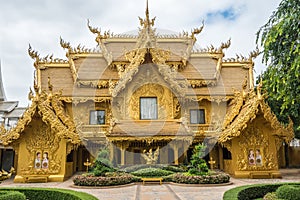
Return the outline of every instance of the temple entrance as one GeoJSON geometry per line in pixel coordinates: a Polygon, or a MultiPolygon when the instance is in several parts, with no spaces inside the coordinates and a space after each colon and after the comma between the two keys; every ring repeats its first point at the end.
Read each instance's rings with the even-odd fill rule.
{"type": "Polygon", "coordinates": [[[0,165],[1,169],[2,169],[8,172],[11,168],[12,167],[14,167],[14,157],[15,153],[14,153],[13,149],[1,149],[0,152],[1,161],[0,165]]]}

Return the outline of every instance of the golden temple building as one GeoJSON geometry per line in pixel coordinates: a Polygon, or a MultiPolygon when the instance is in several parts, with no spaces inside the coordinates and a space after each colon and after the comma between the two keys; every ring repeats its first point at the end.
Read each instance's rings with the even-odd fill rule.
{"type": "Polygon", "coordinates": [[[53,58],[53,56],[40,57],[38,52],[29,47],[28,53],[34,61],[35,72],[34,91],[30,91],[29,98],[32,102],[16,126],[7,131],[2,131],[0,139],[3,145],[10,145],[14,148],[16,175],[14,181],[21,182],[46,178],[47,181],[62,181],[76,172],[85,170],[84,162],[88,159],[92,162],[101,148],[109,148],[111,161],[117,166],[140,164],[147,163],[142,155],[146,152],[159,149],[158,164],[187,164],[194,146],[202,142],[207,146],[206,159],[216,161],[214,167],[237,177],[251,178],[260,177],[276,178],[280,176],[279,169],[283,154],[282,142],[289,142],[294,136],[291,122],[287,127],[282,126],[265,102],[260,90],[261,86],[254,87],[253,60],[258,54],[258,50],[250,52],[249,57],[224,58],[224,49],[229,48],[231,41],[224,42],[218,47],[211,46],[203,49],[195,49],[196,35],[202,31],[203,26],[195,29],[190,33],[184,32],[174,35],[159,33],[154,27],[155,19],[150,19],[147,6],[145,19],[140,18],[140,27],[137,34],[114,34],[109,31],[102,32],[88,23],[88,28],[96,37],[97,47],[93,50],[80,45],[73,47],[61,38],[60,45],[66,50],[66,59],[53,58]]]}

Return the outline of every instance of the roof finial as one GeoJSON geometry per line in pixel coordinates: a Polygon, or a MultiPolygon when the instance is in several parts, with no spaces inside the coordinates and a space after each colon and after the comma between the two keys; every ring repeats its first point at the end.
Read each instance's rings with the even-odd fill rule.
{"type": "Polygon", "coordinates": [[[141,26],[143,26],[145,28],[149,28],[150,26],[154,26],[155,16],[154,18],[150,20],[149,11],[148,0],[146,0],[146,9],[145,13],[146,17],[147,18],[143,19],[139,17],[140,22],[141,26]]]}
{"type": "Polygon", "coordinates": [[[148,0],[146,0],[146,11],[145,12],[146,16],[146,20],[148,23],[149,24],[150,24],[149,11],[148,0]]]}

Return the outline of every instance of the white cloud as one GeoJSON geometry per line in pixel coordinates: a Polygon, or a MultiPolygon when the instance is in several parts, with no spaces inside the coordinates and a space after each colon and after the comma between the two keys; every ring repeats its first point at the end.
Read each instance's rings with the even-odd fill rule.
{"type": "MultiPolygon", "coordinates": [[[[17,0],[15,1],[5,1],[1,3],[0,22],[0,56],[2,67],[2,71],[6,95],[9,100],[19,100],[22,107],[28,105],[27,96],[28,92],[33,83],[33,62],[27,53],[28,45],[30,42],[34,49],[39,51],[42,56],[53,53],[57,57],[64,58],[65,53],[58,43],[60,35],[65,41],[70,41],[73,46],[77,46],[80,43],[92,48],[96,45],[94,35],[89,32],[85,20],[90,19],[93,26],[100,27],[104,30],[110,30],[116,33],[121,33],[137,29],[139,26],[138,16],[144,17],[145,7],[145,1],[131,0],[124,1],[118,0],[88,0],[84,1],[76,0],[69,1],[51,0],[37,1],[39,0],[29,0],[27,1],[17,0]]],[[[266,23],[273,10],[278,6],[280,0],[268,0],[262,1],[254,0],[250,1],[242,0],[217,0],[213,1],[207,0],[188,0],[184,1],[164,0],[159,1],[149,0],[150,17],[156,16],[156,27],[160,29],[166,29],[178,32],[185,30],[190,31],[191,29],[201,25],[201,20],[207,20],[204,30],[198,37],[198,42],[200,46],[204,47],[211,44],[217,46],[231,38],[232,40],[232,45],[226,52],[226,57],[235,56],[235,53],[241,53],[246,55],[255,48],[256,33],[261,25],[266,23]],[[223,17],[220,13],[230,9],[235,14],[234,20],[229,20],[223,17]],[[209,12],[213,18],[207,19],[209,12]]],[[[255,68],[259,74],[264,67],[259,58],[257,59],[255,68]]]]}

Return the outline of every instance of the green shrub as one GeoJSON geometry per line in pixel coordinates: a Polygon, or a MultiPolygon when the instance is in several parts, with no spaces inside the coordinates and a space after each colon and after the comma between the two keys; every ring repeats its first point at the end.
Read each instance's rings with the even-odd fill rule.
{"type": "Polygon", "coordinates": [[[181,168],[177,166],[167,165],[169,166],[165,166],[161,169],[174,172],[176,173],[179,172],[186,172],[186,170],[181,168]]]}
{"type": "Polygon", "coordinates": [[[230,177],[228,174],[222,173],[215,174],[211,175],[207,175],[199,176],[190,175],[187,173],[176,173],[178,174],[174,174],[172,181],[176,183],[195,184],[213,184],[228,183],[230,179],[230,177]]]}
{"type": "Polygon", "coordinates": [[[104,175],[108,172],[112,172],[116,171],[113,167],[113,166],[109,159],[109,151],[105,149],[101,149],[98,154],[92,169],[92,174],[93,172],[94,176],[106,176],[104,175]]]}
{"type": "Polygon", "coordinates": [[[97,200],[97,198],[89,194],[81,192],[79,192],[71,190],[53,188],[25,188],[21,187],[23,188],[0,188],[0,191],[17,191],[23,193],[28,199],[41,200],[62,200],[60,199],[69,200],[97,200]]]}
{"type": "Polygon", "coordinates": [[[172,182],[173,180],[173,178],[174,174],[169,174],[171,175],[163,176],[162,177],[164,182],[172,182]]]}
{"type": "Polygon", "coordinates": [[[300,188],[299,186],[289,185],[282,185],[284,186],[280,186],[276,191],[276,194],[278,198],[281,198],[287,200],[300,200],[300,188]]]}
{"type": "Polygon", "coordinates": [[[247,200],[252,199],[263,198],[267,193],[274,192],[281,186],[284,185],[295,185],[299,186],[300,184],[300,183],[281,183],[277,184],[259,184],[242,186],[234,188],[229,190],[224,193],[223,200],[247,200]]]}
{"type": "Polygon", "coordinates": [[[26,196],[22,193],[17,191],[0,191],[0,200],[26,200],[26,196]]]}
{"type": "Polygon", "coordinates": [[[271,193],[267,193],[263,198],[263,200],[278,200],[276,193],[277,192],[269,192],[271,193]]]}
{"type": "Polygon", "coordinates": [[[120,171],[122,171],[128,173],[129,173],[140,170],[140,169],[151,168],[157,168],[164,169],[162,168],[167,167],[167,165],[159,164],[152,165],[148,164],[141,164],[137,165],[130,166],[123,168],[121,166],[120,171]]]}
{"type": "Polygon", "coordinates": [[[270,192],[275,192],[276,190],[280,185],[276,184],[268,184],[266,185],[260,185],[246,188],[238,193],[238,199],[241,200],[251,200],[257,198],[261,198],[265,195],[270,192]]]}
{"type": "Polygon", "coordinates": [[[131,173],[132,175],[140,177],[158,177],[167,176],[171,174],[173,174],[173,172],[157,168],[144,168],[146,169],[141,169],[131,173]]]}
{"type": "Polygon", "coordinates": [[[73,178],[73,182],[75,185],[82,186],[105,186],[120,185],[127,184],[132,182],[137,179],[133,176],[129,174],[121,174],[117,176],[110,176],[106,177],[98,176],[88,176],[78,175],[73,178]]]}

